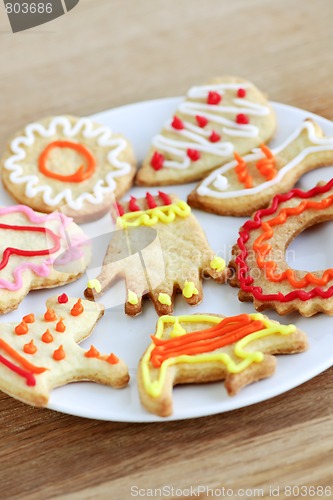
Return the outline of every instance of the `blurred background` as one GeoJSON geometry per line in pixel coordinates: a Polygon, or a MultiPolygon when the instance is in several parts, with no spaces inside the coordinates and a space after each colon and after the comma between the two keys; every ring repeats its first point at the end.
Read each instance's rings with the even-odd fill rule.
{"type": "Polygon", "coordinates": [[[15,34],[11,32],[5,9],[0,8],[0,40],[1,94],[0,147],[4,145],[5,138],[20,126],[41,116],[57,113],[89,114],[116,106],[141,100],[184,94],[189,86],[200,83],[216,75],[233,74],[252,80],[274,100],[305,108],[333,119],[333,31],[332,27],[333,0],[306,1],[302,0],[204,0],[81,0],[73,10],[47,24],[15,34]]]}

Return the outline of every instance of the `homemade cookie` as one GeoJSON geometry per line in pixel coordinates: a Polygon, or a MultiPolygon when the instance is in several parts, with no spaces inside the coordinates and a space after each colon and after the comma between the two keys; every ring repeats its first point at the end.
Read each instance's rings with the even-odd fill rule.
{"type": "Polygon", "coordinates": [[[158,320],[155,334],[152,338],[152,342],[141,359],[138,368],[138,387],[142,404],[150,412],[163,417],[171,415],[173,410],[172,394],[173,386],[186,383],[202,383],[225,380],[225,387],[229,395],[234,395],[246,385],[272,375],[275,370],[276,361],[272,354],[293,354],[306,350],[308,345],[306,335],[293,325],[284,326],[260,314],[243,314],[231,317],[216,315],[199,314],[184,316],[163,316],[158,320]]]}
{"type": "Polygon", "coordinates": [[[54,388],[71,382],[86,380],[108,385],[117,388],[127,385],[129,378],[126,365],[113,354],[107,355],[101,355],[96,348],[92,346],[86,351],[76,344],[89,336],[97,322],[104,313],[104,307],[98,304],[75,298],[68,298],[65,293],[57,297],[51,297],[46,304],[47,308],[45,314],[35,318],[34,312],[23,317],[21,323],[1,323],[0,350],[0,389],[19,400],[34,406],[47,406],[50,391],[54,388]]]}
{"type": "Polygon", "coordinates": [[[289,191],[303,174],[319,167],[333,165],[333,138],[326,137],[318,124],[308,118],[301,126],[278,147],[271,150],[263,144],[260,149],[242,158],[238,153],[234,153],[235,159],[222,167],[212,172],[188,197],[188,203],[192,206],[210,212],[222,215],[243,216],[251,215],[254,211],[267,206],[276,194],[289,191]]]}
{"type": "Polygon", "coordinates": [[[60,286],[78,279],[86,269],[91,257],[91,247],[83,231],[64,214],[55,212],[48,215],[41,214],[23,205],[12,206],[0,208],[0,255],[2,256],[0,264],[0,315],[16,308],[30,290],[60,286]]]}
{"type": "Polygon", "coordinates": [[[255,308],[260,311],[268,308],[272,308],[282,315],[295,311],[308,317],[320,312],[333,315],[333,269],[320,270],[313,272],[294,270],[286,263],[285,254],[288,244],[302,231],[318,223],[333,219],[333,179],[325,185],[319,185],[307,192],[295,189],[286,194],[277,195],[269,208],[260,210],[254,214],[252,220],[247,221],[240,230],[238,241],[233,250],[234,257],[229,266],[234,270],[234,276],[230,283],[240,287],[239,296],[240,301],[253,301],[255,308]]]}
{"type": "Polygon", "coordinates": [[[128,213],[118,204],[117,228],[122,230],[115,232],[106,253],[101,272],[97,277],[89,282],[85,294],[86,298],[93,300],[98,299],[116,281],[122,278],[126,280],[127,295],[125,306],[126,313],[133,316],[141,313],[143,296],[149,296],[153,302],[158,315],[172,313],[175,293],[182,292],[184,298],[191,305],[200,303],[203,296],[201,278],[204,273],[220,283],[224,282],[228,275],[224,260],[214,254],[207,241],[205,234],[186,203],[173,196],[160,192],[156,198],[147,192],[146,198],[139,199],[131,198],[128,204],[128,213]]]}
{"type": "Polygon", "coordinates": [[[271,138],[275,129],[275,114],[264,96],[252,83],[237,77],[227,76],[213,79],[209,84],[197,87],[192,87],[188,92],[187,97],[179,106],[175,114],[165,125],[161,133],[153,138],[152,145],[142,167],[138,172],[136,179],[137,184],[148,186],[178,184],[194,181],[201,179],[211,171],[232,159],[235,150],[240,154],[245,154],[271,138]]]}
{"type": "Polygon", "coordinates": [[[28,125],[13,137],[2,160],[2,178],[4,186],[16,200],[44,213],[50,213],[57,209],[74,218],[76,222],[85,222],[99,218],[107,212],[115,198],[119,198],[130,188],[135,172],[135,160],[131,145],[123,136],[113,133],[109,128],[98,124],[87,118],[78,118],[70,116],[55,116],[28,125]]]}

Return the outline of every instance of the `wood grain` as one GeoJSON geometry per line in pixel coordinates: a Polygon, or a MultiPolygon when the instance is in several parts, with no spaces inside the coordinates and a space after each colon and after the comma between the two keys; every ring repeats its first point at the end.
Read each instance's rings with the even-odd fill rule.
{"type": "MultiPolygon", "coordinates": [[[[71,12],[47,25],[15,35],[11,34],[4,10],[0,5],[0,39],[1,95],[0,148],[4,146],[8,136],[27,122],[44,115],[66,113],[87,114],[135,101],[183,94],[187,87],[215,75],[236,74],[252,80],[274,100],[298,106],[333,119],[333,33],[332,26],[333,4],[331,0],[281,0],[274,2],[267,0],[153,0],[112,0],[82,0],[71,12]]],[[[264,488],[264,498],[269,498],[269,486],[300,485],[332,486],[333,370],[330,369],[306,384],[286,394],[263,403],[226,414],[185,421],[153,424],[127,424],[87,420],[28,407],[0,394],[1,448],[1,498],[131,498],[131,486],[154,488],[170,485],[179,488],[202,485],[213,488],[264,488]]]]}

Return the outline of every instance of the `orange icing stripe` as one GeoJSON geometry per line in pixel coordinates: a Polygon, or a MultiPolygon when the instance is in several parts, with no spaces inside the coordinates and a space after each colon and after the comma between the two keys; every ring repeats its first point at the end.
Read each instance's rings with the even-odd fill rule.
{"type": "Polygon", "coordinates": [[[260,269],[264,269],[268,280],[272,282],[280,282],[287,279],[294,288],[303,288],[310,284],[321,286],[325,285],[333,279],[333,269],[331,268],[324,271],[321,278],[316,277],[313,273],[309,272],[301,279],[297,279],[294,271],[289,269],[279,274],[274,273],[278,266],[276,262],[271,260],[267,261],[264,260],[265,256],[270,253],[272,247],[268,243],[264,243],[264,241],[271,239],[274,233],[272,227],[278,225],[283,225],[290,216],[300,215],[305,211],[310,209],[317,210],[321,210],[326,209],[333,204],[333,194],[319,202],[309,200],[301,202],[298,206],[294,207],[285,208],[280,211],[279,215],[269,221],[263,222],[261,226],[263,233],[254,241],[253,248],[257,255],[257,263],[260,269]]]}
{"type": "Polygon", "coordinates": [[[253,180],[251,176],[248,171],[246,163],[241,156],[239,156],[235,151],[234,156],[234,157],[238,164],[235,168],[235,171],[237,175],[239,182],[245,184],[245,188],[252,188],[253,184],[253,180]]]}
{"type": "Polygon", "coordinates": [[[265,154],[266,158],[263,158],[257,161],[256,166],[260,173],[265,177],[266,177],[267,181],[271,180],[276,177],[277,173],[276,165],[274,156],[272,152],[266,145],[263,144],[259,146],[264,154],[265,154]]]}
{"type": "Polygon", "coordinates": [[[36,366],[32,364],[23,357],[8,344],[2,339],[0,339],[0,348],[7,352],[12,358],[18,362],[25,368],[33,373],[38,374],[42,373],[47,370],[47,368],[39,367],[36,366]]]}
{"type": "Polygon", "coordinates": [[[175,338],[165,339],[159,339],[152,337],[155,346],[151,353],[151,361],[154,367],[159,368],[166,359],[184,355],[192,355],[210,352],[234,343],[250,334],[261,330],[265,327],[262,321],[252,319],[250,316],[243,314],[232,318],[226,318],[212,328],[193,332],[186,335],[175,338]]]}
{"type": "Polygon", "coordinates": [[[96,162],[94,157],[86,147],[81,144],[68,141],[54,141],[49,144],[40,155],[39,160],[39,169],[45,176],[65,182],[73,182],[78,183],[88,179],[92,176],[95,171],[96,166],[96,162]],[[87,162],[87,167],[81,165],[76,171],[76,172],[70,175],[62,175],[49,170],[46,165],[50,151],[55,148],[69,148],[74,150],[83,156],[87,162]]]}

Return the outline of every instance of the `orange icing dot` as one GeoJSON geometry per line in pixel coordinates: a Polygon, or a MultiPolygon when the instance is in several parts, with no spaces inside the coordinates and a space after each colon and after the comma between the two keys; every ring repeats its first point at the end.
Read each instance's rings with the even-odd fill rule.
{"type": "Polygon", "coordinates": [[[78,299],[78,300],[74,305],[71,310],[71,315],[76,316],[77,316],[83,313],[84,309],[82,303],[81,304],[81,299],[78,299]]]}
{"type": "Polygon", "coordinates": [[[260,173],[265,177],[266,177],[267,181],[271,180],[276,177],[277,173],[276,165],[274,156],[272,152],[266,145],[263,144],[259,146],[264,154],[265,154],[266,158],[263,158],[257,161],[256,166],[260,173]]]}
{"type": "Polygon", "coordinates": [[[254,241],[253,248],[257,255],[257,264],[260,269],[264,269],[268,280],[272,282],[280,282],[286,280],[295,288],[303,288],[310,284],[318,286],[326,285],[333,277],[333,268],[324,271],[321,278],[316,277],[313,273],[309,272],[302,279],[297,279],[294,269],[289,269],[279,274],[274,273],[278,266],[275,261],[264,261],[265,256],[269,254],[272,248],[268,243],[263,243],[263,241],[273,238],[274,232],[271,226],[279,225],[283,225],[289,216],[301,215],[306,209],[321,210],[330,207],[333,203],[333,195],[332,195],[318,202],[310,200],[301,202],[298,206],[285,208],[280,211],[279,215],[272,219],[262,223],[261,227],[264,232],[254,241]]]}
{"type": "Polygon", "coordinates": [[[66,182],[72,182],[79,183],[91,177],[95,171],[96,163],[95,159],[88,149],[83,144],[66,141],[62,141],[58,140],[50,143],[43,151],[39,158],[39,169],[45,176],[66,182]],[[82,165],[72,174],[68,175],[64,175],[53,172],[48,169],[46,164],[49,153],[53,148],[69,148],[74,150],[85,158],[87,162],[87,167],[82,165]]]}
{"type": "Polygon", "coordinates": [[[53,341],[53,337],[49,330],[47,329],[43,334],[41,338],[44,343],[51,343],[53,341]]]}
{"type": "Polygon", "coordinates": [[[54,351],[53,355],[53,359],[57,361],[59,361],[65,358],[65,352],[62,345],[60,345],[59,348],[54,351]]]}
{"type": "Polygon", "coordinates": [[[44,315],[44,319],[47,321],[54,321],[58,318],[57,317],[53,309],[49,308],[47,308],[47,310],[44,315]]]}
{"type": "Polygon", "coordinates": [[[92,358],[99,358],[100,356],[100,354],[98,350],[97,350],[92,344],[89,350],[84,353],[85,357],[92,358]]]}
{"type": "Polygon", "coordinates": [[[243,183],[245,184],[245,188],[252,188],[253,184],[253,180],[251,176],[248,171],[246,163],[241,156],[239,156],[235,151],[234,155],[235,159],[237,162],[237,166],[235,167],[235,171],[237,175],[239,182],[243,183]]]}
{"type": "Polygon", "coordinates": [[[56,328],[55,328],[57,332],[64,332],[66,329],[66,327],[64,323],[63,324],[63,320],[62,317],[56,325],[56,328]]]}
{"type": "Polygon", "coordinates": [[[33,313],[29,313],[31,314],[26,315],[23,317],[23,321],[26,323],[34,323],[35,321],[35,317],[33,313]]]}
{"type": "Polygon", "coordinates": [[[25,353],[30,354],[35,354],[37,350],[37,347],[35,345],[33,340],[30,341],[30,342],[24,345],[23,350],[25,353]]]}
{"type": "Polygon", "coordinates": [[[8,344],[2,339],[0,337],[0,348],[4,350],[14,359],[20,363],[20,365],[33,373],[38,374],[42,373],[47,370],[47,368],[39,367],[36,366],[32,364],[23,357],[8,344]]]}
{"type": "Polygon", "coordinates": [[[114,354],[112,353],[107,357],[106,361],[111,364],[117,364],[119,362],[119,358],[114,354]]]}
{"type": "Polygon", "coordinates": [[[210,352],[234,343],[246,336],[252,333],[259,331],[265,327],[263,321],[255,320],[246,314],[242,314],[234,317],[225,318],[218,324],[210,328],[194,332],[175,338],[162,339],[152,336],[155,346],[151,353],[151,361],[154,367],[159,368],[166,359],[176,357],[182,355],[192,355],[210,352]]]}
{"type": "Polygon", "coordinates": [[[22,321],[20,324],[15,327],[15,333],[18,335],[23,335],[27,333],[28,331],[28,326],[25,321],[22,321]]]}

